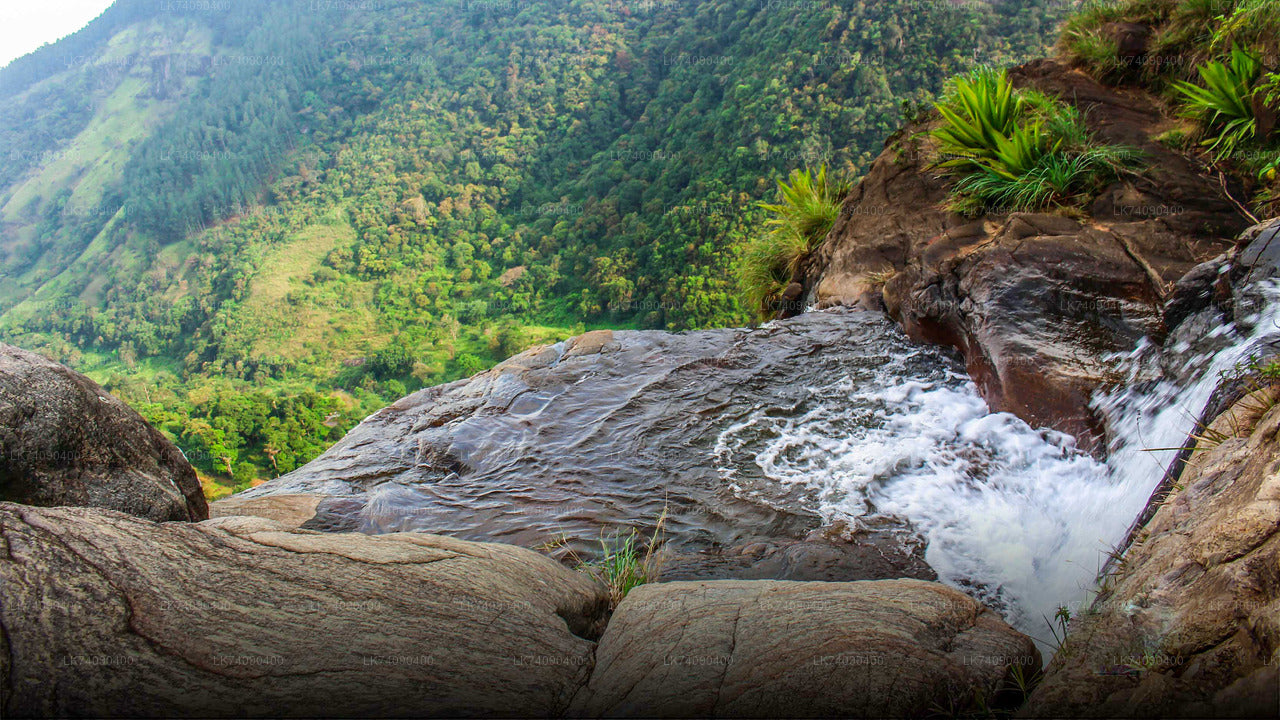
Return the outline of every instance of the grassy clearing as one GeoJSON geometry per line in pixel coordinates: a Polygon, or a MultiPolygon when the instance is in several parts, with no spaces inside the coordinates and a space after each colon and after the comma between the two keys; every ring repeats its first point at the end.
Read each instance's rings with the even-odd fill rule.
{"type": "Polygon", "coordinates": [[[1242,213],[1256,220],[1280,213],[1280,139],[1277,135],[1276,115],[1280,113],[1280,0],[1125,0],[1090,5],[1068,22],[1059,40],[1061,55],[1106,83],[1137,83],[1163,96],[1184,116],[1194,122],[1189,132],[1161,138],[1170,147],[1206,155],[1206,162],[1221,176],[1231,175],[1243,182],[1249,201],[1239,203],[1242,213]],[[1136,23],[1152,32],[1144,56],[1122,57],[1111,23],[1136,23]]]}

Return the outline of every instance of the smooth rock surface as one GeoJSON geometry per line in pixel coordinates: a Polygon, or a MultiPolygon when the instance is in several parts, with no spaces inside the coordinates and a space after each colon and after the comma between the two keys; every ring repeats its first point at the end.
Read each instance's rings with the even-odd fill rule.
{"type": "Polygon", "coordinates": [[[818,494],[802,484],[781,482],[758,459],[786,430],[782,425],[824,412],[826,433],[844,439],[878,426],[888,406],[879,399],[851,400],[849,388],[898,387],[908,378],[961,388],[963,369],[948,350],[915,347],[883,314],[834,309],[750,329],[719,329],[682,333],[647,331],[594,331],[554,345],[532,348],[472,378],[418,391],[369,416],[338,443],[305,466],[237,496],[237,502],[283,494],[327,495],[303,529],[381,533],[413,530],[536,548],[552,543],[588,558],[599,552],[601,537],[636,530],[647,539],[663,517],[664,538],[683,579],[750,577],[850,580],[931,576],[913,530],[865,523],[866,531],[831,542],[809,540],[825,521],[818,494]],[[726,553],[760,543],[781,550],[755,559],[726,553]]]}
{"type": "Polygon", "coordinates": [[[538,554],[511,546],[479,544],[422,534],[340,535],[293,531],[263,518],[222,518],[195,524],[158,524],[109,511],[77,508],[44,509],[0,503],[0,685],[4,690],[1,716],[188,717],[292,716],[297,717],[549,716],[562,712],[592,669],[593,638],[600,633],[607,600],[598,584],[538,554]]]}
{"type": "Polygon", "coordinates": [[[196,473],[179,450],[132,409],[86,377],[41,356],[10,345],[0,344],[0,500],[40,506],[79,506],[111,509],[154,520],[204,520],[209,511],[196,473]]]}
{"type": "Polygon", "coordinates": [[[1024,714],[1042,717],[1276,717],[1280,710],[1280,439],[1280,408],[1270,407],[1275,389],[1265,396],[1247,396],[1213,422],[1206,436],[1226,436],[1220,444],[1204,441],[1173,490],[1127,552],[1091,608],[1072,621],[1064,647],[1055,656],[1024,714]]]}
{"type": "Polygon", "coordinates": [[[210,518],[227,517],[258,517],[274,521],[291,529],[298,528],[315,518],[318,506],[328,498],[324,495],[290,494],[273,495],[264,497],[248,497],[238,494],[211,503],[209,507],[210,518]]]}
{"type": "Polygon", "coordinates": [[[755,581],[679,582],[640,586],[619,605],[598,648],[595,668],[588,687],[575,698],[570,715],[594,717],[915,717],[941,711],[961,712],[974,708],[979,695],[991,708],[1020,701],[1021,695],[1013,689],[1013,667],[1021,667],[1029,677],[1041,664],[1034,643],[964,594],[940,584],[913,579],[846,583],[755,581]]]}

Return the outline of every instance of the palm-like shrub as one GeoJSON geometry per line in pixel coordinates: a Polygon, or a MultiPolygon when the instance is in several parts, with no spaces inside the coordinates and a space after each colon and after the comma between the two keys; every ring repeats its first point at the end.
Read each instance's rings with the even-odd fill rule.
{"type": "Polygon", "coordinates": [[[999,150],[1000,142],[1010,137],[1025,109],[1025,103],[1015,92],[1005,72],[986,68],[978,68],[967,75],[958,77],[951,81],[943,102],[936,105],[947,124],[933,132],[933,137],[938,143],[940,152],[947,158],[941,165],[951,167],[982,163],[994,159],[999,150]]]}
{"type": "Polygon", "coordinates": [[[1037,91],[1016,91],[1003,71],[980,69],[953,81],[937,107],[945,123],[931,132],[942,158],[938,165],[952,169],[960,177],[952,191],[950,208],[966,213],[1032,210],[1075,202],[1103,180],[1113,176],[1125,154],[1121,149],[1093,146],[1078,110],[1037,91]]]}
{"type": "Polygon", "coordinates": [[[756,310],[761,318],[766,318],[776,313],[776,303],[782,291],[791,280],[803,259],[827,234],[839,213],[843,199],[850,189],[849,182],[830,179],[824,164],[815,171],[804,169],[794,170],[785,181],[778,181],[778,199],[776,203],[760,203],[761,207],[770,213],[765,231],[745,247],[740,267],[740,279],[748,305],[756,310]]]}
{"type": "Polygon", "coordinates": [[[1262,73],[1260,57],[1237,46],[1233,46],[1229,62],[1210,62],[1197,69],[1204,87],[1186,82],[1176,81],[1173,86],[1184,96],[1186,115],[1198,119],[1208,135],[1203,143],[1220,160],[1232,155],[1245,143],[1256,139],[1258,126],[1253,107],[1253,96],[1262,73]]]}

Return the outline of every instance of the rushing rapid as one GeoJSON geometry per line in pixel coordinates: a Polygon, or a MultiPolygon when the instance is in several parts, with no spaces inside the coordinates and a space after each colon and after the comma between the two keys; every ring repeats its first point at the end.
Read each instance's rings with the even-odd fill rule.
{"type": "Polygon", "coordinates": [[[802,412],[781,413],[765,407],[721,433],[715,450],[723,478],[745,496],[775,503],[778,497],[798,499],[830,521],[890,515],[906,519],[928,539],[927,560],[943,580],[958,586],[1004,613],[1012,624],[1047,645],[1057,607],[1077,608],[1086,601],[1096,578],[1197,424],[1221,378],[1245,364],[1280,331],[1280,308],[1275,287],[1258,288],[1260,310],[1238,326],[1224,325],[1214,310],[1192,317],[1161,348],[1146,341],[1130,355],[1113,358],[1130,380],[1123,389],[1095,397],[1095,409],[1105,417],[1110,436],[1106,464],[1075,448],[1073,437],[1032,427],[1010,414],[990,413],[971,381],[955,369],[927,379],[902,372],[913,349],[872,370],[852,372],[812,391],[812,403],[802,412]],[[743,458],[754,458],[755,473],[742,473],[743,458]]]}

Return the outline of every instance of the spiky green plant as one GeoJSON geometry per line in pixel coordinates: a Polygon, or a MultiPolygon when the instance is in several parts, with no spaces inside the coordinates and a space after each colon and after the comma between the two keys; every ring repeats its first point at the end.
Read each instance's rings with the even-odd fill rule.
{"type": "Polygon", "coordinates": [[[1232,155],[1245,143],[1256,138],[1257,124],[1252,103],[1256,85],[1261,76],[1262,68],[1259,56],[1238,46],[1233,46],[1229,62],[1210,62],[1197,68],[1204,87],[1183,81],[1175,81],[1174,86],[1184,97],[1185,106],[1184,114],[1200,121],[1208,134],[1203,143],[1220,160],[1232,155]]]}
{"type": "Polygon", "coordinates": [[[792,171],[787,181],[778,181],[778,203],[760,203],[761,207],[773,215],[765,224],[774,232],[796,235],[803,240],[808,248],[812,248],[826,235],[838,215],[843,198],[850,191],[848,182],[829,180],[826,164],[813,171],[806,169],[797,169],[792,171]]]}
{"type": "Polygon", "coordinates": [[[950,168],[959,178],[951,194],[950,209],[968,214],[1040,209],[1048,206],[1068,204],[1117,173],[1124,150],[1092,144],[1079,110],[1035,90],[1014,90],[1005,72],[981,69],[953,81],[937,107],[945,122],[930,133],[943,157],[938,166],[950,168]]]}
{"type": "Polygon", "coordinates": [[[764,319],[776,313],[775,304],[782,291],[791,281],[802,260],[828,233],[839,213],[841,205],[850,188],[849,182],[831,179],[824,164],[816,170],[798,169],[791,172],[787,180],[778,182],[778,200],[774,203],[759,203],[770,215],[763,232],[746,245],[740,263],[740,281],[746,301],[764,319]]]}
{"type": "Polygon", "coordinates": [[[1025,109],[1025,101],[1016,93],[1005,72],[987,68],[979,68],[966,75],[955,78],[950,82],[942,100],[935,106],[947,123],[931,133],[945,159],[940,165],[947,167],[959,167],[993,160],[999,151],[1002,141],[1006,141],[1016,129],[1025,109]]]}

